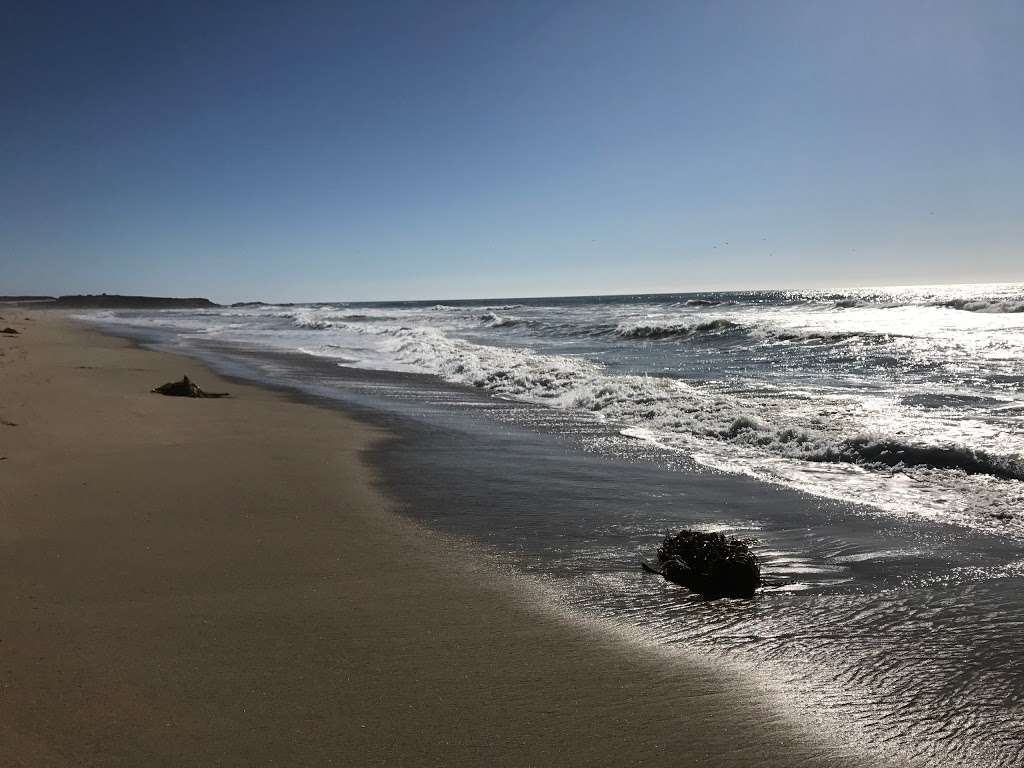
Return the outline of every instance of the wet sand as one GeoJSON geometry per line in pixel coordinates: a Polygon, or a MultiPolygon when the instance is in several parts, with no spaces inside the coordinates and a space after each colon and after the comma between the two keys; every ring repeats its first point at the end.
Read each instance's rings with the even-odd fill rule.
{"type": "Polygon", "coordinates": [[[0,340],[0,619],[0,741],[4,766],[170,765],[691,765],[740,766],[853,765],[834,746],[842,737],[813,742],[754,685],[699,663],[664,656],[538,606],[530,586],[460,565],[460,548],[398,516],[360,456],[383,434],[340,413],[219,378],[196,361],[145,350],[77,326],[52,313],[1,310],[20,334],[0,340]],[[149,394],[150,388],[187,373],[206,390],[232,392],[227,400],[193,400],[149,394]]]}

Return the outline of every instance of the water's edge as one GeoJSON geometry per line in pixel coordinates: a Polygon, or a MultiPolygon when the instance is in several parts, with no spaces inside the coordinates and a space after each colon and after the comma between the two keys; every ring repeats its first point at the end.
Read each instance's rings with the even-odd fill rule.
{"type": "Polygon", "coordinates": [[[713,661],[737,664],[763,679],[770,693],[807,723],[819,722],[825,711],[849,724],[844,735],[856,749],[930,764],[1011,765],[1021,754],[1021,695],[1011,633],[1023,625],[1019,606],[1006,606],[1005,588],[1024,582],[1018,569],[1024,554],[1014,541],[926,521],[893,521],[866,509],[767,485],[750,478],[701,470],[681,456],[667,473],[664,457],[639,444],[635,457],[614,457],[600,454],[601,425],[574,424],[575,434],[557,435],[536,426],[536,410],[416,374],[387,373],[345,368],[310,356],[194,346],[186,350],[157,336],[109,326],[103,329],[139,344],[196,357],[226,377],[267,388],[302,401],[341,410],[393,435],[366,454],[387,493],[412,519],[507,555],[522,573],[558,586],[547,594],[562,608],[610,621],[652,645],[713,661]],[[796,580],[800,591],[776,593],[748,605],[704,603],[640,574],[636,559],[654,548],[662,531],[682,525],[720,529],[756,538],[770,573],[796,580]],[[928,683],[921,712],[900,710],[901,703],[920,681],[914,666],[924,662],[942,679],[928,683]],[[977,694],[963,675],[974,674],[991,694],[974,711],[946,716],[939,708],[977,694]],[[935,631],[961,626],[966,617],[986,622],[986,610],[998,617],[987,637],[935,631]],[[995,739],[986,739],[985,711],[1011,717],[995,739]],[[973,724],[979,739],[962,738],[965,725],[973,724]],[[992,670],[1001,667],[1008,679],[993,679],[992,670]],[[458,413],[446,407],[446,398],[459,402],[458,413]],[[968,574],[963,560],[974,561],[976,573],[968,574]],[[966,583],[970,602],[956,591],[966,583]]]}

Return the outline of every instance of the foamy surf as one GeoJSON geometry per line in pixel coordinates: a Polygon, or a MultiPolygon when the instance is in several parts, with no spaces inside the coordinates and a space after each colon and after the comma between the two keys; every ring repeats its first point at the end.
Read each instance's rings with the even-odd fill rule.
{"type": "Polygon", "coordinates": [[[446,303],[245,307],[199,312],[117,313],[105,321],[131,325],[133,335],[175,345],[254,376],[339,400],[399,424],[402,439],[387,442],[373,460],[389,490],[418,520],[502,551],[520,570],[543,577],[566,604],[623,623],[647,639],[762,670],[777,690],[788,691],[809,720],[825,708],[862,726],[865,749],[897,739],[924,765],[1016,765],[1022,756],[1019,723],[987,717],[993,711],[1014,711],[1021,698],[1020,508],[1024,315],[939,306],[963,295],[1008,301],[1009,289],[958,289],[893,301],[892,295],[857,296],[858,306],[836,309],[846,294],[775,293],[446,303]],[[651,554],[665,533],[683,526],[748,538],[776,585],[748,603],[713,606],[643,576],[636,563],[651,554]],[[654,329],[631,335],[618,331],[638,327],[654,329]]]}
{"type": "Polygon", "coordinates": [[[1015,309],[1024,302],[1021,286],[1000,286],[859,290],[851,292],[782,292],[469,302],[259,306],[218,310],[105,313],[105,321],[170,329],[187,338],[205,338],[327,357],[349,367],[426,374],[503,397],[595,418],[661,449],[686,455],[713,469],[741,474],[900,515],[916,515],[963,525],[1024,531],[1014,512],[1024,500],[1024,315],[1015,309]]]}

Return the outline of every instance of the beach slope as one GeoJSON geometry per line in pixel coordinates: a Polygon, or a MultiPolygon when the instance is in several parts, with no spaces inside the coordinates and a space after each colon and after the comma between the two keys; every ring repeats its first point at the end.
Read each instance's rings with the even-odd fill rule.
{"type": "Polygon", "coordinates": [[[16,334],[0,339],[0,724],[4,766],[652,765],[779,766],[853,764],[823,743],[810,743],[755,689],[703,665],[672,661],[530,604],[529,595],[452,566],[455,554],[440,536],[419,538],[416,526],[395,513],[360,456],[381,434],[343,414],[221,379],[195,361],[147,350],[75,325],[54,312],[17,310],[16,334]],[[227,400],[197,400],[151,395],[151,387],[187,374],[207,390],[232,392],[227,400]]]}

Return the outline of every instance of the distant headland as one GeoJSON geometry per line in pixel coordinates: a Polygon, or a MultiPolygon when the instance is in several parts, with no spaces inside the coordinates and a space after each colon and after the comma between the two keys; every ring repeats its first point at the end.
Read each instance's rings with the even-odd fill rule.
{"type": "Polygon", "coordinates": [[[49,307],[62,308],[141,309],[193,308],[217,307],[221,306],[206,298],[193,297],[189,298],[138,296],[111,294],[99,294],[97,295],[67,295],[61,296],[50,302],[49,307]]]}

